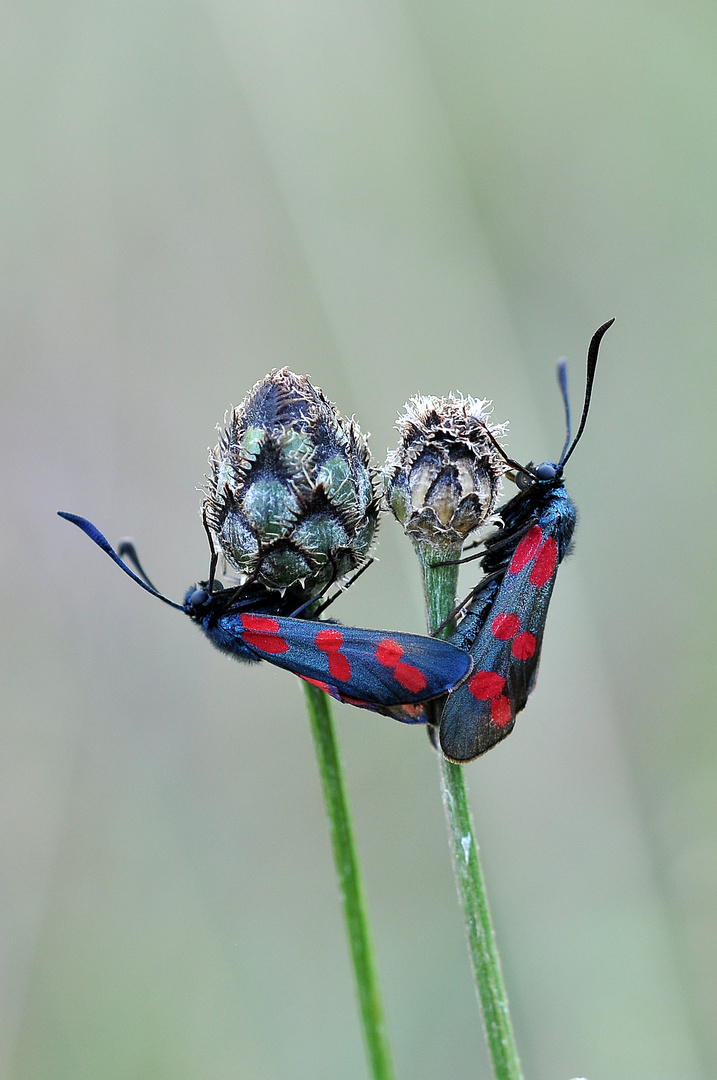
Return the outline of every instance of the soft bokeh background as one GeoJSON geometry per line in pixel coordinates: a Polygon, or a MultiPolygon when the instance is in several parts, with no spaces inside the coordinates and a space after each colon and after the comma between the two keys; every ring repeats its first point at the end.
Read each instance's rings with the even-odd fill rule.
{"type": "MultiPolygon", "coordinates": [[[[1,1080],[176,1080],[364,1078],[366,1069],[312,748],[297,681],[266,666],[247,671],[212,650],[188,622],[138,590],[79,533],[53,515],[60,508],[88,515],[114,540],[131,532],[151,577],[174,598],[207,570],[198,491],[216,422],[266,370],[285,364],[310,375],[346,413],[355,413],[383,458],[397,410],[411,393],[456,391],[494,398],[496,420],[511,420],[510,452],[520,459],[555,457],[564,433],[553,363],[566,353],[577,405],[590,333],[610,315],[618,320],[605,340],[589,428],[569,468],[568,486],[582,513],[576,554],[561,571],[547,632],[539,687],[510,740],[467,770],[524,1066],[531,1080],[706,1080],[717,1075],[717,729],[714,724],[715,616],[714,408],[717,402],[717,9],[713,3],[456,2],[376,0],[253,3],[249,0],[101,3],[8,0],[0,14],[2,130],[2,636],[0,1066],[1,1080]]],[[[436,762],[423,733],[343,706],[338,719],[400,1077],[489,1076],[445,841],[436,762]]],[[[417,570],[396,525],[385,520],[378,564],[335,610],[348,623],[409,630],[423,625],[417,570]]]]}

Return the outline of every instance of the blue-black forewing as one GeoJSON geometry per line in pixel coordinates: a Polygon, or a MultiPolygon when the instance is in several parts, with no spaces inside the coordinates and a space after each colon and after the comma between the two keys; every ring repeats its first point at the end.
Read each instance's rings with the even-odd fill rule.
{"type": "Polygon", "coordinates": [[[457,762],[469,761],[487,751],[511,732],[518,713],[524,708],[536,678],[548,608],[559,564],[568,549],[575,523],[575,509],[564,488],[560,487],[544,491],[542,508],[537,521],[517,533],[509,551],[510,560],[500,579],[491,583],[487,594],[478,592],[451,641],[470,651],[474,661],[474,668],[468,680],[449,695],[440,720],[439,742],[445,756],[457,762]]]}
{"type": "MultiPolygon", "coordinates": [[[[492,579],[474,592],[469,607],[461,619],[459,631],[453,634],[448,642],[470,655],[471,649],[485,620],[485,614],[495,598],[500,583],[492,579]]],[[[434,702],[410,706],[381,707],[376,710],[387,716],[405,723],[427,723],[437,731],[443,703],[439,700],[434,702]]],[[[429,731],[432,743],[437,749],[437,736],[434,731],[429,731]]],[[[456,685],[465,685],[465,677],[461,684],[456,685]]]]}
{"type": "Polygon", "coordinates": [[[466,677],[472,666],[470,655],[454,645],[422,636],[364,629],[311,620],[290,618],[245,611],[226,613],[217,620],[216,626],[226,649],[228,638],[235,638],[238,650],[249,650],[257,657],[289,670],[341,700],[361,707],[378,710],[395,706],[407,706],[406,711],[394,717],[408,723],[424,719],[413,706],[446,693],[466,677]]]}

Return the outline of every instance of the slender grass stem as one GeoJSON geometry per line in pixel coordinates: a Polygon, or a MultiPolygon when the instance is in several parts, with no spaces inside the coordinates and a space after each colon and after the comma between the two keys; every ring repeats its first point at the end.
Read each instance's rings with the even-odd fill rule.
{"type": "Polygon", "coordinates": [[[468,944],[478,996],[482,1011],[484,1028],[496,1080],[522,1080],[522,1073],[510,1017],[509,1006],[488,901],[467,795],[463,768],[441,757],[442,794],[448,827],[456,883],[464,912],[468,944]]]}
{"type": "Polygon", "coordinates": [[[395,1075],[389,1045],[374,953],[339,752],[328,695],[306,682],[304,688],[330,829],[331,839],[348,937],[368,1061],[373,1080],[394,1080],[395,1075]]]}
{"type": "MultiPolygon", "coordinates": [[[[449,833],[449,841],[457,887],[464,913],[467,939],[486,1038],[496,1080],[522,1080],[522,1072],[512,1027],[509,1007],[478,849],[468,799],[463,768],[440,755],[442,796],[449,833]]],[[[431,632],[450,615],[454,607],[459,565],[434,566],[437,556],[434,548],[432,555],[416,546],[424,580],[428,627],[431,632]]],[[[440,558],[451,558],[442,551],[440,558]]],[[[459,558],[460,551],[452,557],[459,558]]]]}

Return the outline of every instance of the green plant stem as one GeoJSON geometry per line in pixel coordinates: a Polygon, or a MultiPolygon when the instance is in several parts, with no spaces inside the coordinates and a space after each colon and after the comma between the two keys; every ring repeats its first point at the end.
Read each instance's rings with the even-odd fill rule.
{"type": "MultiPolygon", "coordinates": [[[[422,571],[427,624],[430,634],[434,632],[452,612],[454,608],[459,569],[458,561],[461,557],[462,545],[448,544],[441,546],[412,537],[413,545],[422,571]]],[[[436,636],[447,637],[451,629],[447,627],[436,636]]]]}
{"type": "Polygon", "coordinates": [[[451,762],[441,756],[442,797],[448,826],[454,871],[464,913],[468,943],[489,1051],[497,1080],[522,1080],[522,1074],[510,1016],[508,1000],[501,969],[500,959],[490,914],[487,894],[475,837],[462,767],[451,762]]]}
{"type": "MultiPolygon", "coordinates": [[[[488,901],[468,800],[463,769],[440,755],[442,796],[449,833],[449,840],[456,883],[464,914],[468,944],[487,1042],[496,1080],[522,1080],[522,1073],[510,1017],[509,1006],[488,901]]],[[[438,560],[452,557],[433,549],[433,555],[415,545],[423,573],[428,627],[431,632],[449,617],[454,608],[459,565],[434,566],[438,560]]],[[[452,558],[460,558],[460,551],[452,558]]]]}
{"type": "Polygon", "coordinates": [[[328,695],[306,682],[304,689],[319,768],[325,803],[330,825],[330,833],[347,931],[368,1060],[373,1080],[394,1080],[395,1075],[386,1030],[385,1019],[365,902],[337,742],[328,695]]]}

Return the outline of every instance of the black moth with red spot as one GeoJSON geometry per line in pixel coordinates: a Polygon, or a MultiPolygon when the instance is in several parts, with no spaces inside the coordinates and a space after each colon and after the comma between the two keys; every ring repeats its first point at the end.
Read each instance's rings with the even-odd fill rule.
{"type": "MultiPolygon", "coordinates": [[[[142,588],[197,622],[214,646],[240,660],[251,662],[264,660],[295,673],[337,699],[364,708],[379,711],[390,709],[392,717],[410,723],[425,720],[421,704],[445,694],[465,678],[473,665],[467,652],[454,645],[422,636],[347,627],[284,614],[306,607],[306,595],[300,591],[280,594],[250,583],[222,590],[217,582],[203,582],[189,589],[181,606],[159,593],[144,574],[141,578],[131,569],[92,523],[77,515],[61,512],[60,516],[78,526],[142,588]]],[[[132,560],[143,575],[136,558],[132,560]]]]}
{"type": "Polygon", "coordinates": [[[465,614],[449,641],[471,653],[475,665],[469,679],[450,693],[440,719],[439,744],[446,757],[457,762],[467,762],[486,752],[510,733],[535,684],[547,612],[559,564],[569,551],[577,517],[575,508],[564,486],[563,469],[583,433],[588,411],[600,341],[614,320],[608,321],[595,332],[588,351],[586,392],[581,422],[575,439],[570,443],[565,367],[559,366],[559,379],[568,417],[568,435],[559,462],[524,466],[509,460],[523,490],[498,511],[504,528],[486,541],[481,563],[485,576],[461,607],[465,614]]]}
{"type": "Polygon", "coordinates": [[[266,660],[290,671],[318,687],[338,700],[360,707],[376,710],[391,708],[393,717],[408,723],[423,720],[421,711],[410,708],[445,693],[465,677],[470,669],[466,653],[453,645],[417,635],[384,632],[264,613],[236,610],[240,597],[231,598],[231,589],[193,607],[192,594],[187,597],[191,615],[217,647],[243,660],[266,660]],[[449,646],[436,650],[435,645],[449,646]]]}
{"type": "Polygon", "coordinates": [[[500,513],[506,528],[492,541],[487,541],[483,564],[488,576],[471,598],[466,613],[450,641],[470,652],[474,660],[474,670],[467,682],[450,694],[441,717],[439,739],[444,756],[458,762],[469,761],[485,752],[509,734],[534,685],[549,604],[559,564],[569,547],[576,521],[575,507],[562,484],[549,490],[531,488],[517,496],[500,513]]]}

